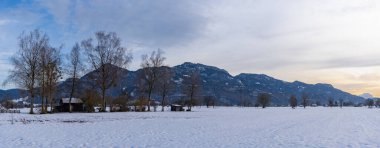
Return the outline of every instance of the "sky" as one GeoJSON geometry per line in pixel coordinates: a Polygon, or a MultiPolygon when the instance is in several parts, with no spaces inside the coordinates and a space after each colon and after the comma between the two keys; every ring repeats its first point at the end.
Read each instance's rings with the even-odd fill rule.
{"type": "MultiPolygon", "coordinates": [[[[9,58],[18,50],[18,37],[23,31],[28,32],[34,29],[39,29],[49,34],[51,46],[57,46],[63,45],[63,54],[67,54],[75,43],[93,36],[95,31],[114,31],[122,38],[122,45],[132,50],[134,59],[129,68],[134,70],[139,68],[141,56],[159,48],[165,52],[167,65],[173,66],[187,62],[192,62],[215,66],[225,69],[233,75],[241,73],[255,73],[266,74],[279,79],[291,82],[296,80],[311,84],[318,83],[329,83],[338,88],[356,95],[367,92],[380,97],[380,14],[379,1],[372,0],[204,0],[68,0],[0,0],[0,81],[4,80],[12,67],[9,62],[9,58]]],[[[13,86],[8,85],[1,88],[9,88],[13,86]]]]}

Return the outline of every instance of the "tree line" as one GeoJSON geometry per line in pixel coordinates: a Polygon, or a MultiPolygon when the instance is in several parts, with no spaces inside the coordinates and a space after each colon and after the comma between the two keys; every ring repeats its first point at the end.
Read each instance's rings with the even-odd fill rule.
{"type": "MultiPolygon", "coordinates": [[[[368,99],[363,103],[356,103],[356,104],[350,101],[345,101],[342,99],[334,99],[331,97],[328,98],[326,103],[324,104],[323,104],[319,101],[313,101],[307,93],[303,93],[298,100],[296,95],[290,95],[288,102],[288,106],[289,106],[293,109],[294,109],[298,106],[305,108],[308,106],[316,107],[317,106],[324,106],[322,105],[329,107],[338,107],[342,108],[344,106],[353,106],[355,107],[368,106],[368,108],[376,107],[380,107],[380,99],[368,99]]],[[[240,97],[240,106],[243,107],[250,107],[252,106],[265,108],[269,106],[271,106],[271,95],[268,93],[259,93],[257,96],[256,102],[254,103],[246,97],[240,97]]],[[[242,96],[242,92],[240,91],[241,96],[242,96]]]]}
{"type": "MultiPolygon", "coordinates": [[[[122,45],[120,37],[114,32],[108,32],[100,31],[96,32],[94,37],[88,38],[74,44],[69,54],[63,55],[61,52],[64,46],[54,47],[50,44],[49,36],[44,32],[37,29],[27,33],[23,32],[18,39],[18,50],[11,58],[11,63],[13,67],[10,71],[9,75],[3,84],[14,83],[19,87],[27,91],[27,95],[30,100],[30,114],[34,114],[34,102],[38,96],[41,100],[41,113],[47,113],[49,108],[51,113],[56,99],[57,87],[60,80],[66,77],[70,80],[69,104],[71,113],[72,111],[71,103],[73,98],[83,97],[90,108],[97,105],[100,101],[100,111],[106,111],[106,106],[113,102],[122,102],[130,97],[123,94],[118,97],[110,99],[112,97],[107,95],[107,91],[111,88],[117,86],[120,81],[124,71],[132,61],[133,57],[131,51],[122,45]],[[78,84],[85,71],[92,71],[92,74],[88,76],[94,85],[92,89],[86,90],[80,96],[78,93],[78,84]]],[[[142,70],[138,75],[137,81],[139,94],[140,94],[136,102],[148,106],[148,111],[151,111],[152,99],[153,92],[161,96],[161,103],[163,107],[167,101],[167,97],[170,91],[174,87],[171,81],[174,74],[165,64],[165,58],[161,49],[158,49],[150,54],[144,54],[140,66],[142,70]]],[[[193,105],[201,86],[200,76],[198,71],[193,71],[189,77],[184,81],[182,90],[188,99],[187,104],[189,111],[193,105]]]]}
{"type": "MultiPolygon", "coordinates": [[[[18,51],[12,56],[10,61],[13,67],[10,71],[9,75],[3,84],[13,83],[27,91],[30,102],[30,114],[34,113],[34,103],[37,96],[41,101],[41,114],[53,111],[54,104],[57,99],[57,89],[59,81],[65,78],[69,79],[70,84],[69,95],[69,112],[72,112],[72,98],[83,98],[89,112],[93,112],[93,107],[100,106],[100,111],[105,112],[108,105],[112,111],[114,106],[118,105],[122,108],[127,106],[128,101],[131,97],[129,93],[120,94],[117,98],[107,95],[108,90],[118,85],[122,78],[122,76],[127,74],[125,70],[129,66],[133,59],[132,52],[121,44],[121,38],[114,32],[107,32],[101,31],[95,32],[94,36],[75,43],[68,54],[62,55],[63,46],[53,47],[48,36],[45,32],[36,29],[28,33],[25,32],[21,33],[18,39],[18,51]],[[85,71],[93,71],[89,78],[93,84],[92,88],[79,92],[79,79],[84,75],[85,71]]],[[[151,105],[156,106],[153,97],[160,97],[161,111],[164,111],[164,107],[169,102],[168,98],[169,94],[175,87],[172,81],[175,73],[165,64],[166,58],[162,49],[157,49],[148,54],[144,54],[141,58],[140,70],[136,80],[138,95],[136,100],[133,105],[141,109],[147,105],[147,111],[151,111],[151,105]]],[[[187,106],[190,112],[195,104],[205,104],[207,107],[214,106],[217,102],[216,96],[203,96],[203,103],[199,98],[199,94],[202,88],[202,82],[199,70],[193,70],[183,81],[181,87],[185,100],[181,99],[174,103],[182,104],[187,106]]],[[[271,95],[267,93],[259,93],[254,104],[241,93],[240,102],[241,106],[261,106],[264,108],[270,105],[270,101],[271,95]]],[[[308,94],[303,94],[300,100],[303,107],[310,105],[310,100],[308,94]]],[[[328,101],[328,106],[345,106],[343,100],[336,101],[331,98],[328,101]]],[[[289,99],[289,105],[294,109],[298,104],[296,96],[292,95],[289,99]]],[[[373,107],[374,102],[369,101],[367,104],[373,107]]],[[[10,102],[5,102],[4,106],[10,106],[10,102]]]]}

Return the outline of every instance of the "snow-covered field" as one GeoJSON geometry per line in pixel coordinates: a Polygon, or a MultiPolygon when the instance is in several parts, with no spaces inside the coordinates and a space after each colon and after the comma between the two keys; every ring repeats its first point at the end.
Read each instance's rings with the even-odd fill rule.
{"type": "Polygon", "coordinates": [[[12,114],[0,114],[0,147],[380,147],[380,109],[356,108],[330,108],[326,107],[306,108],[298,108],[294,110],[289,108],[268,108],[264,109],[254,108],[222,107],[208,109],[204,108],[195,108],[195,112],[153,112],[139,113],[133,112],[111,113],[65,113],[41,115],[13,114],[16,121],[12,126],[10,120],[12,114]]]}

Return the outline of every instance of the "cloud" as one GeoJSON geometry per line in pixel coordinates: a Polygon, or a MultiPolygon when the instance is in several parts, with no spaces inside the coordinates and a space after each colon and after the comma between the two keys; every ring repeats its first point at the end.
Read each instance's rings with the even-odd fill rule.
{"type": "Polygon", "coordinates": [[[4,19],[2,20],[0,20],[0,26],[6,25],[13,22],[12,20],[4,19]]]}
{"type": "Polygon", "coordinates": [[[377,33],[368,33],[380,23],[374,21],[369,24],[370,19],[379,15],[377,10],[373,6],[376,1],[364,1],[352,0],[343,2],[339,1],[303,1],[299,0],[288,2],[275,0],[265,1],[261,0],[255,1],[217,1],[213,0],[203,1],[172,1],[168,0],[148,1],[124,1],[114,0],[109,3],[102,1],[86,1],[63,0],[59,1],[38,1],[38,5],[45,9],[54,19],[62,32],[59,36],[59,40],[65,42],[68,48],[75,42],[91,36],[95,30],[117,31],[127,45],[137,49],[137,55],[158,48],[164,48],[168,54],[177,57],[171,62],[178,64],[184,60],[201,62],[220,65],[229,68],[235,73],[246,71],[271,71],[289,68],[305,68],[309,69],[318,68],[332,68],[349,65],[344,63],[354,63],[358,66],[366,63],[370,64],[371,60],[355,60],[358,56],[375,58],[380,52],[373,53],[374,47],[380,47],[379,44],[365,45],[368,41],[367,37],[375,38],[377,33]],[[227,59],[231,62],[221,63],[219,59],[227,59]],[[369,28],[357,28],[366,24],[369,28]],[[364,50],[357,55],[356,50],[364,50]]]}
{"type": "Polygon", "coordinates": [[[220,2],[214,6],[215,8],[211,10],[212,16],[206,36],[199,39],[189,47],[184,48],[195,50],[187,52],[193,57],[197,57],[199,60],[226,67],[238,73],[241,71],[260,71],[269,72],[274,70],[299,69],[329,68],[332,67],[347,67],[352,66],[346,62],[359,66],[366,65],[373,63],[373,59],[380,55],[379,49],[380,45],[376,40],[379,36],[378,27],[380,24],[376,18],[380,17],[380,13],[372,6],[375,1],[360,1],[352,0],[350,1],[294,1],[290,2],[286,1],[226,1],[220,2]],[[229,61],[224,62],[220,62],[221,59],[229,61]]]}
{"type": "Polygon", "coordinates": [[[167,47],[176,44],[183,44],[201,36],[203,28],[206,24],[206,20],[204,16],[201,1],[182,1],[160,0],[154,1],[142,0],[138,1],[128,0],[112,0],[106,3],[102,0],[86,1],[72,1],[64,0],[59,2],[53,1],[40,1],[40,5],[45,8],[54,18],[58,24],[70,31],[70,35],[75,35],[79,33],[84,33],[88,36],[97,30],[113,31],[117,32],[128,43],[143,44],[150,47],[167,47]]]}
{"type": "Polygon", "coordinates": [[[136,70],[139,66],[139,55],[161,48],[165,51],[168,64],[173,65],[180,64],[186,61],[197,62],[216,66],[224,68],[233,74],[246,73],[265,73],[287,81],[300,80],[309,83],[321,82],[326,83],[332,83],[342,89],[358,92],[362,90],[380,91],[380,88],[374,88],[378,83],[368,79],[370,75],[374,75],[380,72],[370,70],[380,64],[376,59],[380,56],[380,29],[380,10],[376,7],[379,2],[374,0],[294,0],[290,1],[272,0],[257,0],[253,1],[239,0],[234,1],[226,0],[157,0],[153,1],[145,0],[112,0],[105,2],[101,0],[60,0],[55,1],[39,0],[30,2],[23,2],[10,8],[0,10],[0,51],[11,51],[17,48],[17,37],[23,30],[28,31],[34,28],[40,28],[48,33],[53,45],[65,44],[64,53],[76,42],[92,36],[96,30],[116,31],[122,39],[125,46],[134,49],[135,59],[132,68],[136,70]],[[371,90],[362,88],[366,82],[371,90]]]}
{"type": "Polygon", "coordinates": [[[320,68],[329,68],[327,69],[336,68],[354,68],[369,67],[380,66],[380,61],[376,60],[379,58],[375,56],[366,57],[354,56],[350,57],[333,59],[322,62],[320,68]]]}

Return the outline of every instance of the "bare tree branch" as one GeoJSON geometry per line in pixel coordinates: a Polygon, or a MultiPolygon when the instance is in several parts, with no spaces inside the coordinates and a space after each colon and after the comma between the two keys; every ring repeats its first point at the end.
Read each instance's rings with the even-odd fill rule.
{"type": "Polygon", "coordinates": [[[148,95],[148,111],[150,111],[151,96],[155,88],[155,84],[156,84],[159,77],[159,68],[163,66],[164,66],[164,62],[166,59],[167,58],[163,57],[163,52],[161,49],[157,49],[157,51],[153,51],[150,56],[146,55],[143,55],[142,57],[142,61],[141,66],[143,74],[141,74],[141,81],[145,82],[147,92],[146,92],[148,95]]]}
{"type": "Polygon", "coordinates": [[[119,80],[122,70],[121,72],[120,68],[126,68],[132,59],[132,55],[126,48],[121,46],[121,39],[113,32],[108,33],[100,31],[95,33],[96,43],[93,43],[92,39],[83,40],[81,44],[85,51],[87,57],[91,66],[95,73],[92,75],[92,79],[96,82],[101,90],[101,94],[103,102],[102,111],[105,111],[106,107],[106,91],[110,88],[116,85],[119,80]]]}

